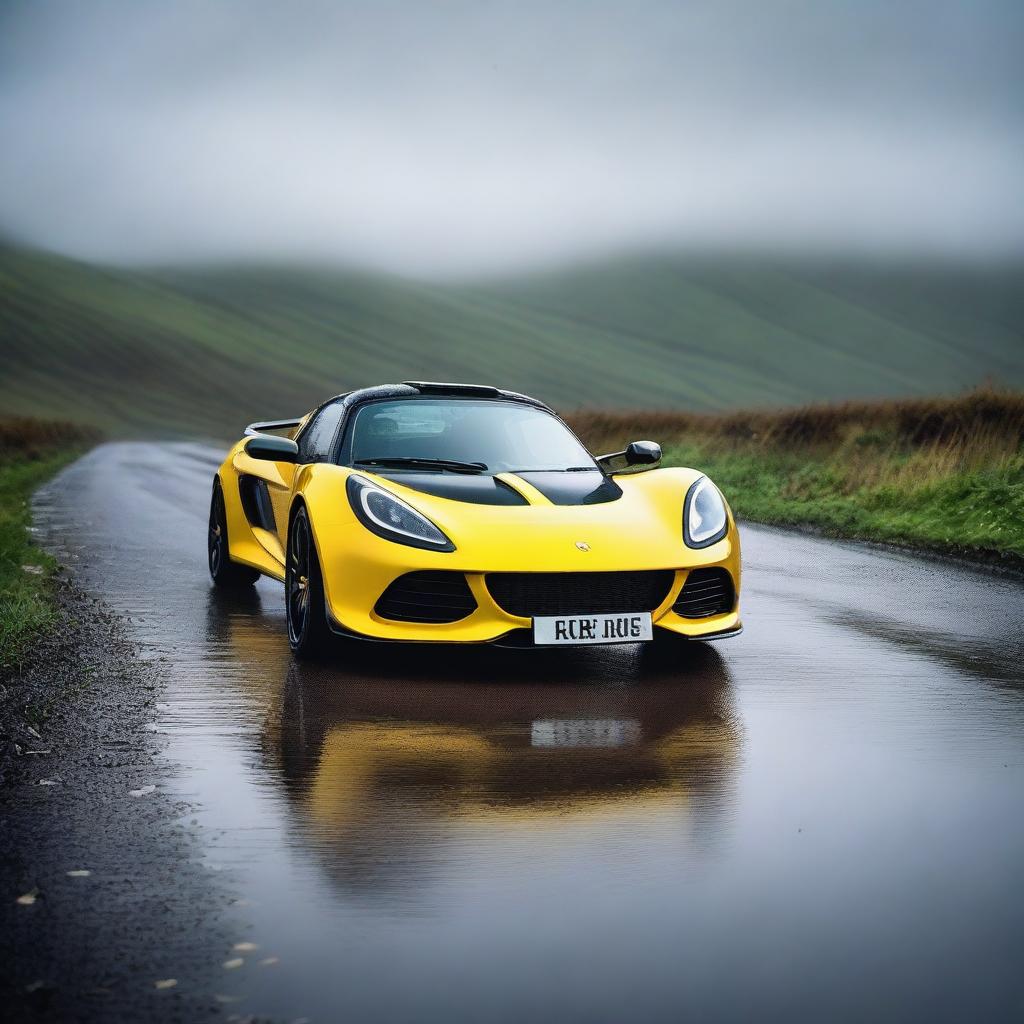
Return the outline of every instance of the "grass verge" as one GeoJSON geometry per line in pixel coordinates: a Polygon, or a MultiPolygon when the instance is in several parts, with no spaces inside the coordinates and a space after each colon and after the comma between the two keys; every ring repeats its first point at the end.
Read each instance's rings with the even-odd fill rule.
{"type": "Polygon", "coordinates": [[[52,581],[54,561],[32,544],[30,532],[30,500],[32,492],[47,479],[98,440],[96,432],[68,423],[19,418],[0,420],[0,670],[6,670],[20,663],[33,639],[55,621],[52,581]]]}
{"type": "Polygon", "coordinates": [[[666,465],[690,465],[707,472],[723,490],[739,517],[764,523],[812,527],[830,535],[897,543],[1024,567],[1024,398],[1023,394],[983,389],[952,399],[845,403],[774,412],[756,411],[720,415],[579,413],[573,425],[593,450],[615,450],[629,440],[647,436],[664,444],[666,465]]]}

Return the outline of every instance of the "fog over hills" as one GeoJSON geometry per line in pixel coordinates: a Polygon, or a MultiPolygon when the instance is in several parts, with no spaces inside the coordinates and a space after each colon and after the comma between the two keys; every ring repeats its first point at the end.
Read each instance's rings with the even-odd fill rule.
{"type": "Polygon", "coordinates": [[[434,276],[504,272],[652,247],[990,258],[1024,253],[1024,132],[1024,6],[1017,0],[693,0],[421,3],[414,0],[178,0],[12,1],[0,9],[0,222],[19,238],[74,256],[122,263],[236,259],[354,264],[434,276]]]}

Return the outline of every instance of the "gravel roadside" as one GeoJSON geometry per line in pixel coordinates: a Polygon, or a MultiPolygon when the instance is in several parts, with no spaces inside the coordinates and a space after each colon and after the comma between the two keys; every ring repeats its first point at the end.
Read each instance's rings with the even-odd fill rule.
{"type": "Polygon", "coordinates": [[[36,647],[29,662],[0,680],[0,1000],[6,1020],[115,1021],[194,1021],[220,1017],[226,1008],[216,999],[224,951],[230,948],[226,921],[232,900],[226,881],[203,866],[198,831],[191,820],[191,808],[167,794],[173,767],[161,757],[162,741],[151,725],[163,684],[159,664],[142,660],[125,623],[62,576],[56,584],[60,626],[36,647]]]}

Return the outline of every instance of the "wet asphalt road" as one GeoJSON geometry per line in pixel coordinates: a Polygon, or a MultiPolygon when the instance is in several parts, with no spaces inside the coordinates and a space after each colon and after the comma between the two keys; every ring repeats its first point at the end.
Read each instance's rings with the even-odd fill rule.
{"type": "Polygon", "coordinates": [[[332,667],[300,668],[287,652],[281,587],[263,580],[249,601],[225,599],[208,584],[204,550],[209,483],[220,453],[198,445],[107,445],[63,473],[38,499],[37,515],[44,536],[89,587],[131,618],[150,655],[166,657],[170,681],[155,726],[168,735],[177,797],[198,807],[202,862],[237,900],[226,925],[254,950],[210,949],[210,959],[241,958],[223,974],[224,1012],[286,1020],[457,1020],[1018,1019],[1024,1011],[1024,893],[1024,583],[895,553],[750,527],[745,528],[744,636],[723,644],[552,652],[344,647],[332,667]]]}

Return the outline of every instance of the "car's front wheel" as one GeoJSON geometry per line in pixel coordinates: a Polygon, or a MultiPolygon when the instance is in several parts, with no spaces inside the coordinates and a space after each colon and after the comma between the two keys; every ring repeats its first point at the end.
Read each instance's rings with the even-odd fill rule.
{"type": "Polygon", "coordinates": [[[332,635],[328,624],[321,571],[307,511],[301,504],[294,513],[289,530],[285,581],[288,636],[290,647],[298,658],[315,658],[325,653],[331,643],[332,635]]]}
{"type": "Polygon", "coordinates": [[[231,560],[229,552],[227,520],[223,494],[219,479],[214,482],[211,500],[208,529],[208,561],[211,578],[216,586],[227,589],[241,589],[251,587],[261,575],[257,570],[239,564],[231,560]]]}

